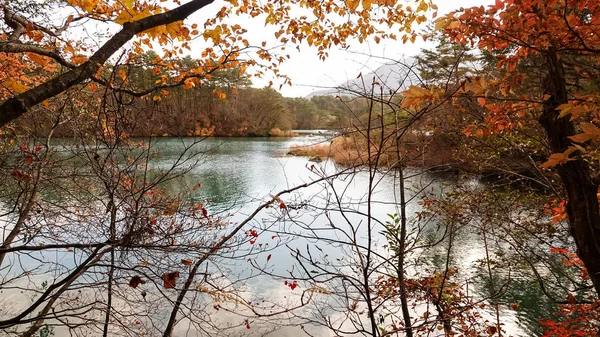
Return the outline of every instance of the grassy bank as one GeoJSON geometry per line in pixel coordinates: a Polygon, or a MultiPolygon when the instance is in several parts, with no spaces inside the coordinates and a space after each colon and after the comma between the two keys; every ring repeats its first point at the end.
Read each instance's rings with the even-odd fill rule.
{"type": "Polygon", "coordinates": [[[368,145],[366,138],[360,135],[354,136],[340,136],[324,143],[307,146],[294,146],[289,149],[289,155],[312,157],[317,160],[329,158],[339,165],[348,166],[371,164],[377,163],[381,166],[394,166],[400,164],[407,166],[425,168],[434,170],[439,169],[466,169],[468,164],[454,159],[453,154],[455,150],[453,143],[444,137],[438,137],[434,135],[416,134],[408,137],[397,147],[394,141],[386,140],[382,144],[381,140],[372,140],[368,145]]]}

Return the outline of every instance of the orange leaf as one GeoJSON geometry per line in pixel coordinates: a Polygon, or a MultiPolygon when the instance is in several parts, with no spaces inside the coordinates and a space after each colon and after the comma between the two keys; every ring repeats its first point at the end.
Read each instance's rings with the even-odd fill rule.
{"type": "Polygon", "coordinates": [[[541,165],[542,168],[549,168],[554,166],[563,164],[570,160],[568,154],[562,153],[555,153],[550,156],[546,162],[541,165]]]}
{"type": "Polygon", "coordinates": [[[29,59],[41,66],[45,66],[47,63],[44,59],[44,58],[36,54],[31,53],[29,54],[28,55],[29,59]]]}
{"type": "Polygon", "coordinates": [[[569,138],[575,142],[580,143],[584,143],[594,138],[594,135],[585,133],[581,133],[583,134],[580,134],[568,137],[569,138]]]}
{"type": "Polygon", "coordinates": [[[78,54],[74,56],[73,57],[71,61],[76,64],[82,64],[84,63],[89,59],[83,55],[79,54],[78,54]]]}
{"type": "Polygon", "coordinates": [[[127,78],[127,72],[126,74],[125,70],[121,69],[118,71],[118,75],[124,82],[127,78]]]}

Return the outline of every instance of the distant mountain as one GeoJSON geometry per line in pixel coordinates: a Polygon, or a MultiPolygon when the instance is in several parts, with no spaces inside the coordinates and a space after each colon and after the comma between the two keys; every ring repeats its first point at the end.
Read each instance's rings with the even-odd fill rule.
{"type": "Polygon", "coordinates": [[[413,73],[416,63],[414,58],[408,58],[402,61],[386,63],[379,66],[376,70],[366,73],[357,74],[356,78],[350,79],[336,87],[314,91],[305,98],[310,98],[315,96],[330,95],[363,95],[373,90],[377,93],[381,92],[378,85],[373,88],[373,83],[379,83],[383,88],[383,93],[388,94],[407,87],[411,85],[416,77],[413,73]],[[413,69],[411,72],[411,66],[413,69]]]}

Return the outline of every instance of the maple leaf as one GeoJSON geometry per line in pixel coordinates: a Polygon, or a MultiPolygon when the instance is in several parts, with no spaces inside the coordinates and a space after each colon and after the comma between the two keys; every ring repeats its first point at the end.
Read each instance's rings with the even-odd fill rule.
{"type": "Polygon", "coordinates": [[[402,103],[401,108],[415,107],[419,105],[426,100],[431,97],[431,92],[423,87],[417,86],[410,86],[408,90],[401,93],[404,97],[402,103]]]}
{"type": "Polygon", "coordinates": [[[555,153],[550,156],[547,161],[539,167],[546,168],[546,169],[557,165],[561,165],[569,161],[574,160],[574,159],[569,156],[574,152],[578,150],[581,150],[582,148],[578,146],[572,146],[562,153],[555,153]]]}
{"type": "Polygon", "coordinates": [[[33,53],[29,53],[28,56],[28,58],[40,66],[42,66],[42,67],[46,66],[48,62],[42,57],[38,55],[33,53]]]}
{"type": "Polygon", "coordinates": [[[574,141],[578,143],[584,143],[591,140],[597,138],[595,137],[600,137],[600,129],[593,124],[589,123],[582,123],[580,126],[583,132],[583,133],[576,135],[568,137],[569,138],[574,141]]]}
{"type": "Polygon", "coordinates": [[[135,21],[151,16],[152,14],[149,9],[150,8],[144,8],[144,9],[140,11],[130,10],[125,10],[121,11],[119,15],[114,19],[114,22],[121,25],[125,24],[127,22],[131,22],[135,21]]]}
{"type": "Polygon", "coordinates": [[[206,42],[209,39],[211,39],[215,45],[219,43],[221,40],[221,35],[223,32],[221,26],[218,26],[211,30],[206,30],[203,32],[203,36],[206,42]]]}

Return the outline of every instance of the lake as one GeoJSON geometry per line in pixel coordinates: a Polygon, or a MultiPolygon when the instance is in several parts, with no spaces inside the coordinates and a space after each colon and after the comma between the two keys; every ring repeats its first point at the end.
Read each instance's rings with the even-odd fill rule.
{"type": "MultiPolygon", "coordinates": [[[[325,282],[325,276],[319,276],[319,288],[307,280],[314,271],[307,269],[302,272],[302,264],[325,270],[330,274],[336,272],[353,273],[353,261],[357,261],[355,247],[369,246],[384,260],[389,251],[383,232],[385,223],[391,221],[389,214],[398,213],[398,198],[397,181],[392,170],[373,173],[373,192],[369,207],[367,196],[370,172],[360,169],[284,195],[273,206],[262,211],[247,224],[234,249],[224,249],[203,265],[204,273],[226,291],[220,297],[207,291],[196,296],[196,319],[208,322],[202,327],[183,321],[175,327],[175,336],[206,335],[213,330],[229,336],[302,336],[307,332],[316,336],[334,336],[332,332],[319,323],[337,319],[345,326],[343,309],[346,304],[330,293],[344,284],[335,281],[325,282]],[[312,298],[313,302],[294,311],[271,317],[271,313],[297,306],[303,294],[312,298]],[[250,305],[263,316],[257,318],[250,305]],[[260,234],[254,239],[250,229],[260,234]],[[297,286],[289,286],[298,278],[297,286]],[[310,252],[311,264],[306,258],[310,252]]],[[[222,218],[233,226],[246,218],[261,204],[279,192],[343,170],[330,161],[310,162],[307,157],[286,156],[290,146],[329,142],[324,135],[303,135],[293,138],[210,138],[192,146],[199,154],[197,163],[182,168],[182,176],[161,185],[169,194],[184,194],[188,198],[203,202],[208,213],[222,218]]],[[[539,319],[548,316],[555,308],[546,301],[534,278],[512,275],[509,289],[502,294],[500,310],[504,330],[514,336],[541,335],[539,319]],[[519,303],[518,310],[510,309],[511,303],[519,303]]],[[[484,298],[488,285],[483,270],[476,262],[486,256],[480,236],[470,230],[459,231],[450,252],[451,264],[459,270],[456,282],[467,287],[471,298],[484,298]]],[[[414,169],[406,169],[410,191],[423,190],[431,195],[442,196],[459,183],[466,183],[451,175],[418,172],[414,169]]],[[[413,277],[445,268],[446,248],[441,245],[425,251],[417,251],[409,259],[408,277],[413,277]]],[[[159,138],[154,145],[160,154],[147,163],[150,171],[168,169],[193,139],[159,138]]],[[[418,196],[408,204],[409,218],[415,218],[422,209],[418,196]]],[[[148,320],[165,320],[170,308],[157,306],[148,320]]],[[[4,304],[26,301],[22,295],[7,289],[4,304]]],[[[439,223],[423,227],[425,234],[434,239],[440,230],[439,223]]],[[[175,298],[174,288],[162,291],[162,297],[175,298]]],[[[24,269],[35,267],[36,258],[24,261],[24,269]]],[[[483,310],[483,320],[493,318],[493,313],[488,308],[483,310]]],[[[474,188],[486,188],[475,180],[465,181],[474,188]]],[[[58,324],[53,330],[58,336],[65,329],[58,324]]],[[[421,315],[424,309],[416,305],[413,313],[421,315]]],[[[65,260],[66,253],[61,251],[61,260],[65,260]]],[[[73,265],[63,261],[66,269],[73,265]]],[[[149,290],[149,301],[154,294],[149,290]]],[[[67,145],[65,151],[73,150],[67,145]]]]}

